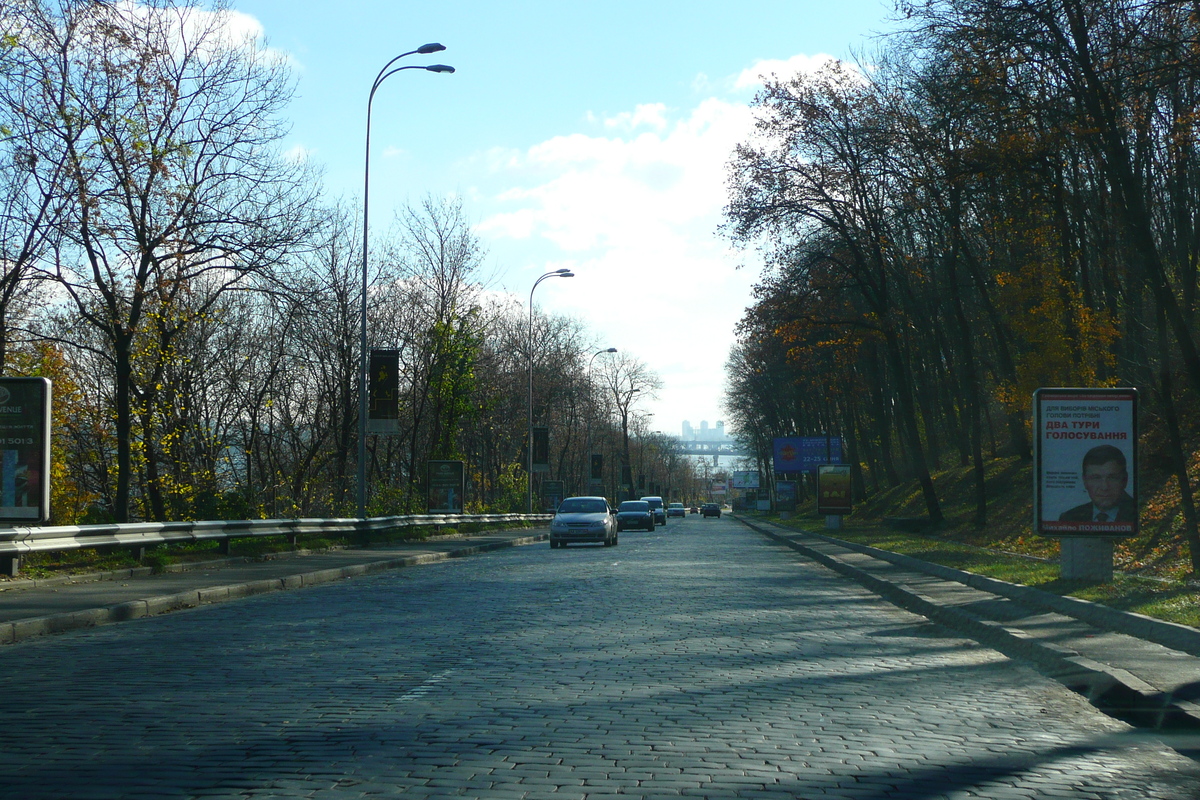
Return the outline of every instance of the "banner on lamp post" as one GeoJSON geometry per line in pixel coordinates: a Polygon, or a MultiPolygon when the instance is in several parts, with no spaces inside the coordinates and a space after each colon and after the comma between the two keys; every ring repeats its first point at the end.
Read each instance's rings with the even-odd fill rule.
{"type": "Polygon", "coordinates": [[[369,372],[367,432],[371,434],[384,435],[395,435],[399,433],[399,411],[398,407],[399,387],[399,349],[374,349],[370,351],[369,372]]]}

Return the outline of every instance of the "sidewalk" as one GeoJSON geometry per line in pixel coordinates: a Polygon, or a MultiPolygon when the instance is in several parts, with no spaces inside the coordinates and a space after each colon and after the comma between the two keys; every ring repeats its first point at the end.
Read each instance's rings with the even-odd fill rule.
{"type": "Polygon", "coordinates": [[[548,537],[543,529],[521,529],[480,534],[437,537],[419,542],[365,548],[286,554],[260,561],[233,558],[190,565],[187,569],[155,573],[148,567],[89,575],[34,580],[18,579],[0,583],[0,644],[7,644],[40,635],[111,623],[274,591],[295,589],[357,576],[543,541],[548,537]]]}
{"type": "Polygon", "coordinates": [[[762,520],[734,516],[746,526],[858,582],[893,603],[960,632],[1010,656],[1033,662],[1046,674],[1088,698],[1095,705],[1137,727],[1200,731],[1200,630],[945,567],[811,532],[800,531],[762,520]]]}

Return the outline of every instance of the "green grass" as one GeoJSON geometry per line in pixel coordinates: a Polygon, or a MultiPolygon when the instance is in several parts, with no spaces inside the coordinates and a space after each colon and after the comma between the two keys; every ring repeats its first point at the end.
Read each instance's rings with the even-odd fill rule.
{"type": "Polygon", "coordinates": [[[1170,503],[1170,482],[1143,481],[1143,532],[1137,537],[1120,541],[1115,545],[1114,566],[1117,572],[1111,583],[1062,580],[1058,564],[1059,540],[1031,534],[1031,466],[1014,458],[991,461],[984,472],[989,495],[988,520],[984,525],[975,525],[972,471],[963,467],[938,472],[933,478],[946,522],[933,530],[917,534],[894,530],[883,525],[883,517],[926,517],[924,498],[914,482],[874,493],[867,502],[860,503],[837,531],[825,531],[810,504],[779,524],[820,533],[958,569],[1181,624],[1200,627],[1200,588],[1191,575],[1190,560],[1178,529],[1179,513],[1170,503]]]}

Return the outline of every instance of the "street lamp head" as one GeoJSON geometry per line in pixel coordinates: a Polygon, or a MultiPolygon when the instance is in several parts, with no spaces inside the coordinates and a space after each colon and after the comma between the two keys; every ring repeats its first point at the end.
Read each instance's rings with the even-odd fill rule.
{"type": "Polygon", "coordinates": [[[568,270],[562,270],[557,273],[559,277],[568,278],[575,277],[574,273],[568,270]]]}
{"type": "Polygon", "coordinates": [[[552,271],[557,274],[566,274],[572,271],[568,268],[562,268],[552,271]]]}
{"type": "Polygon", "coordinates": [[[618,352],[617,348],[613,347],[611,347],[607,349],[602,352],[610,353],[614,353],[618,352]]]}
{"type": "Polygon", "coordinates": [[[432,65],[425,67],[425,70],[438,73],[455,73],[455,68],[451,66],[438,64],[439,65],[432,65]]]}
{"type": "Polygon", "coordinates": [[[429,43],[424,45],[423,45],[416,50],[416,53],[424,55],[442,51],[446,49],[445,46],[439,43],[429,43]]]}

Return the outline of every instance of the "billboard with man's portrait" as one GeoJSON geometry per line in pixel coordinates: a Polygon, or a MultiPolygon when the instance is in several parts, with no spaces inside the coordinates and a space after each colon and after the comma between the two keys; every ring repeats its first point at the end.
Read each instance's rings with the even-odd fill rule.
{"type": "Polygon", "coordinates": [[[1033,404],[1035,457],[1034,484],[1034,531],[1051,536],[1133,536],[1139,531],[1137,493],[1137,392],[1131,388],[1093,389],[1065,388],[1045,388],[1035,391],[1033,404]]]}

